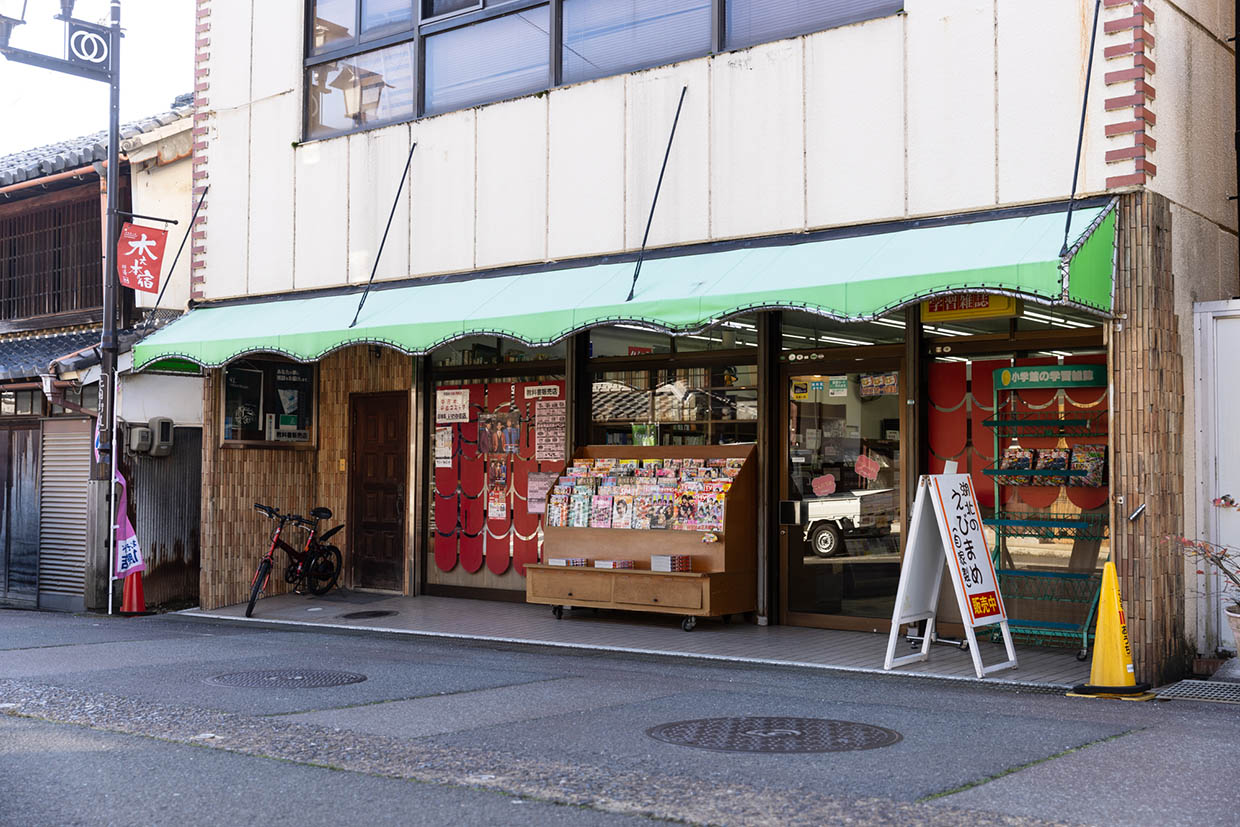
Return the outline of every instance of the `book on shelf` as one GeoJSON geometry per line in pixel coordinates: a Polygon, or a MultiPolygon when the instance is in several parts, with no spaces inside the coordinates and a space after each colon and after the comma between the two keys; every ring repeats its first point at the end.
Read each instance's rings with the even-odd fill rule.
{"type": "Polygon", "coordinates": [[[635,565],[633,560],[628,560],[618,559],[616,560],[595,560],[593,565],[597,568],[612,569],[634,569],[635,565]]]}
{"type": "Polygon", "coordinates": [[[651,555],[650,562],[652,571],[667,572],[689,572],[692,570],[691,565],[691,555],[651,555]]]}
{"type": "Polygon", "coordinates": [[[567,567],[587,567],[587,560],[584,558],[548,558],[547,563],[552,566],[567,567]]]}

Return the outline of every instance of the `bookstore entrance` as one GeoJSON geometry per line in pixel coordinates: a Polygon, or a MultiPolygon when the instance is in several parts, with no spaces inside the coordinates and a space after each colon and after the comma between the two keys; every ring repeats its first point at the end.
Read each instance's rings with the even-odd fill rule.
{"type": "Polygon", "coordinates": [[[901,441],[904,398],[899,359],[859,361],[852,357],[845,363],[785,364],[782,373],[783,472],[779,484],[780,557],[783,616],[781,622],[807,626],[869,630],[887,629],[892,612],[898,580],[902,544],[901,441]]]}

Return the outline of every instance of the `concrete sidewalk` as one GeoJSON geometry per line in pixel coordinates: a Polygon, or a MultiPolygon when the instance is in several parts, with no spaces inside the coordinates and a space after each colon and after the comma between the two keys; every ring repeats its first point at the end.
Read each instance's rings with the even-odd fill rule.
{"type": "MultiPolygon", "coordinates": [[[[681,631],[678,618],[648,614],[584,609],[566,612],[562,620],[555,619],[547,606],[443,597],[403,597],[339,589],[321,598],[289,594],[263,598],[256,606],[253,619],[244,618],[244,603],[213,610],[190,609],[179,616],[282,626],[289,625],[425,637],[767,665],[788,666],[844,672],[898,675],[1053,691],[1064,690],[1089,678],[1089,663],[1076,661],[1075,649],[1017,646],[1018,667],[976,679],[970,654],[951,646],[932,646],[929,660],[887,672],[882,668],[888,639],[887,634],[731,623],[702,619],[692,632],[681,631]],[[383,614],[349,618],[358,612],[383,614]]],[[[986,640],[978,642],[983,664],[994,664],[1006,659],[1003,648],[986,640]]],[[[900,641],[897,655],[911,653],[909,643],[900,641]]]]}

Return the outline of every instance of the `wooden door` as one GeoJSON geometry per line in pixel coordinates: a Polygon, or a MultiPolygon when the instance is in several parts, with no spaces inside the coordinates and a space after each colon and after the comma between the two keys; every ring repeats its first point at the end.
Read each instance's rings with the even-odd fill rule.
{"type": "Polygon", "coordinates": [[[363,588],[402,591],[404,582],[407,461],[409,445],[408,412],[408,393],[351,395],[350,512],[350,550],[353,563],[353,586],[363,588]]]}

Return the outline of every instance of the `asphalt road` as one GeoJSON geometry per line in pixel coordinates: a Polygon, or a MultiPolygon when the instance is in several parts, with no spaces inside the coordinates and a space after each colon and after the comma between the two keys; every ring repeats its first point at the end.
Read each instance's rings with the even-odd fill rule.
{"type": "MultiPolygon", "coordinates": [[[[429,640],[241,626],[164,616],[129,619],[0,610],[0,824],[636,824],[660,820],[718,824],[1009,824],[1044,823],[1234,825],[1240,796],[1230,767],[1240,736],[1240,709],[1222,704],[1086,700],[913,679],[475,645],[429,640]],[[661,724],[705,718],[757,716],[821,718],[878,726],[900,734],[896,743],[871,749],[809,753],[724,752],[656,741],[646,731],[661,724]],[[221,676],[254,670],[341,671],[364,676],[366,680],[327,688],[221,686],[221,676]]],[[[769,725],[756,730],[758,740],[783,737],[769,725]]]]}

